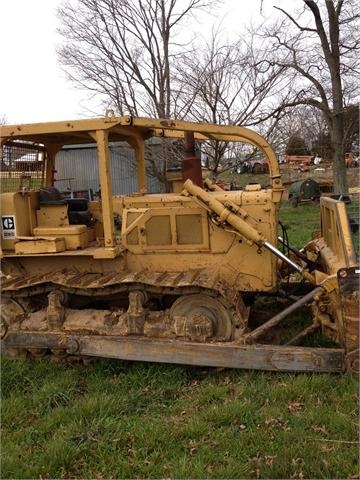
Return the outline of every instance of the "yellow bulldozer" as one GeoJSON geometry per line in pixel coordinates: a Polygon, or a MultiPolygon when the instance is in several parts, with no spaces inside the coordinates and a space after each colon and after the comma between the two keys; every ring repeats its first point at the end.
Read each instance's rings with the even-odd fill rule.
{"type": "Polygon", "coordinates": [[[279,235],[279,211],[283,188],[276,156],[268,142],[255,132],[241,126],[205,124],[165,119],[152,119],[110,114],[100,118],[48,123],[3,126],[1,130],[1,336],[3,355],[73,361],[99,357],[220,367],[285,371],[340,372],[359,369],[359,271],[344,203],[332,198],[320,198],[321,233],[299,250],[292,247],[279,235]],[[212,142],[244,143],[256,148],[264,155],[269,166],[269,186],[251,183],[237,191],[226,191],[203,177],[200,160],[193,146],[212,142]],[[97,197],[73,201],[56,188],[56,157],[67,146],[89,145],[96,145],[99,193],[97,197]],[[185,145],[180,178],[171,193],[148,193],[145,154],[149,141],[155,138],[185,145]],[[122,142],[133,149],[137,180],[137,190],[127,195],[113,195],[111,172],[122,171],[110,165],[111,145],[122,142]],[[256,315],[256,304],[273,299],[279,310],[271,308],[267,317],[256,315]],[[310,341],[318,333],[331,339],[320,347],[310,341]],[[31,152],[29,159],[15,153],[21,146],[31,152]],[[17,189],[5,188],[17,172],[17,189]]]}

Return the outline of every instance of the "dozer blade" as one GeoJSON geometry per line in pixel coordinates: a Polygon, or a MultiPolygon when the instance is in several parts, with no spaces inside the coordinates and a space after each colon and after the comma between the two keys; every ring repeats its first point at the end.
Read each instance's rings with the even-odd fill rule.
{"type": "Polygon", "coordinates": [[[359,331],[360,324],[359,311],[360,308],[359,301],[360,294],[359,289],[359,285],[360,267],[355,267],[343,268],[339,270],[337,275],[338,280],[343,321],[343,334],[346,353],[346,369],[355,372],[359,372],[359,340],[360,336],[359,331]]]}
{"type": "Polygon", "coordinates": [[[342,372],[344,368],[344,350],[332,348],[317,348],[277,346],[260,344],[248,345],[241,345],[234,343],[202,343],[188,342],[166,339],[141,338],[132,336],[124,337],[67,334],[61,333],[19,332],[9,332],[3,342],[4,348],[49,349],[66,349],[67,354],[79,356],[105,357],[125,360],[144,361],[190,365],[276,371],[329,372],[342,372]]]}

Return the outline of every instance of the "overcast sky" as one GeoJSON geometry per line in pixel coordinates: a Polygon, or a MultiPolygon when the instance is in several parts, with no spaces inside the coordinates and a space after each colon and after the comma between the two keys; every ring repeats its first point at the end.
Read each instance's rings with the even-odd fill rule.
{"type": "MultiPolygon", "coordinates": [[[[1,58],[0,101],[0,118],[5,117],[7,123],[27,123],[74,119],[94,115],[100,115],[105,113],[99,110],[94,112],[95,104],[91,103],[86,92],[77,90],[70,82],[65,79],[65,75],[58,64],[56,56],[56,47],[62,39],[55,33],[59,23],[56,16],[56,10],[63,0],[1,0],[0,13],[1,17],[0,40],[1,58]]],[[[224,0],[224,6],[221,12],[232,12],[225,17],[224,24],[229,25],[229,29],[234,31],[241,28],[241,23],[249,20],[252,14],[258,16],[260,9],[261,0],[224,0]]],[[[264,11],[270,7],[269,0],[264,0],[264,11]]]]}

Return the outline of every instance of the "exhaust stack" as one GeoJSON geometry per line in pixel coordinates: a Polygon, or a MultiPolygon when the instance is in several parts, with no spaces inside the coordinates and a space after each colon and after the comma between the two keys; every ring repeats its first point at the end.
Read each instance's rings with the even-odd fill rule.
{"type": "Polygon", "coordinates": [[[202,187],[203,185],[201,162],[200,158],[196,156],[194,134],[195,133],[186,131],[184,132],[185,148],[185,153],[184,158],[182,162],[182,178],[184,182],[189,179],[196,185],[202,187]]]}

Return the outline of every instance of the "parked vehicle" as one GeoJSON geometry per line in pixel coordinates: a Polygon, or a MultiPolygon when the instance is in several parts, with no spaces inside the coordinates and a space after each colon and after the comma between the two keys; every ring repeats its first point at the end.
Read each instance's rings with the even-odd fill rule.
{"type": "Polygon", "coordinates": [[[164,119],[107,116],[103,118],[25,125],[4,125],[1,130],[1,145],[8,158],[21,140],[37,146],[45,153],[40,184],[1,194],[1,284],[2,352],[8,355],[41,358],[50,356],[62,361],[98,357],[250,369],[338,372],[358,369],[359,316],[358,311],[358,285],[359,273],[344,202],[331,198],[320,198],[321,234],[298,251],[279,235],[279,211],[283,188],[276,155],[264,138],[245,127],[195,123],[164,119]],[[201,163],[195,154],[194,143],[215,141],[247,143],[259,149],[266,158],[269,169],[269,187],[264,189],[258,184],[249,184],[240,191],[225,191],[202,179],[201,163]],[[54,187],[56,178],[56,154],[64,145],[85,144],[90,142],[97,144],[100,195],[95,199],[67,199],[54,187]],[[148,194],[143,142],[152,137],[177,139],[186,145],[182,168],[183,186],[174,193],[148,194]],[[138,183],[136,191],[129,195],[112,195],[110,173],[120,171],[110,167],[109,144],[126,140],[134,149],[138,183]],[[276,333],[284,318],[306,305],[311,306],[307,313],[310,324],[292,328],[281,345],[276,333]],[[264,319],[254,314],[258,300],[273,298],[276,308],[279,296],[286,296],[290,304],[264,319]],[[338,345],[333,348],[296,346],[316,330],[320,330],[338,345]]]}
{"type": "Polygon", "coordinates": [[[313,201],[319,201],[321,195],[321,191],[320,186],[315,180],[310,178],[295,182],[289,187],[289,199],[293,207],[297,207],[299,203],[313,201]]]}

